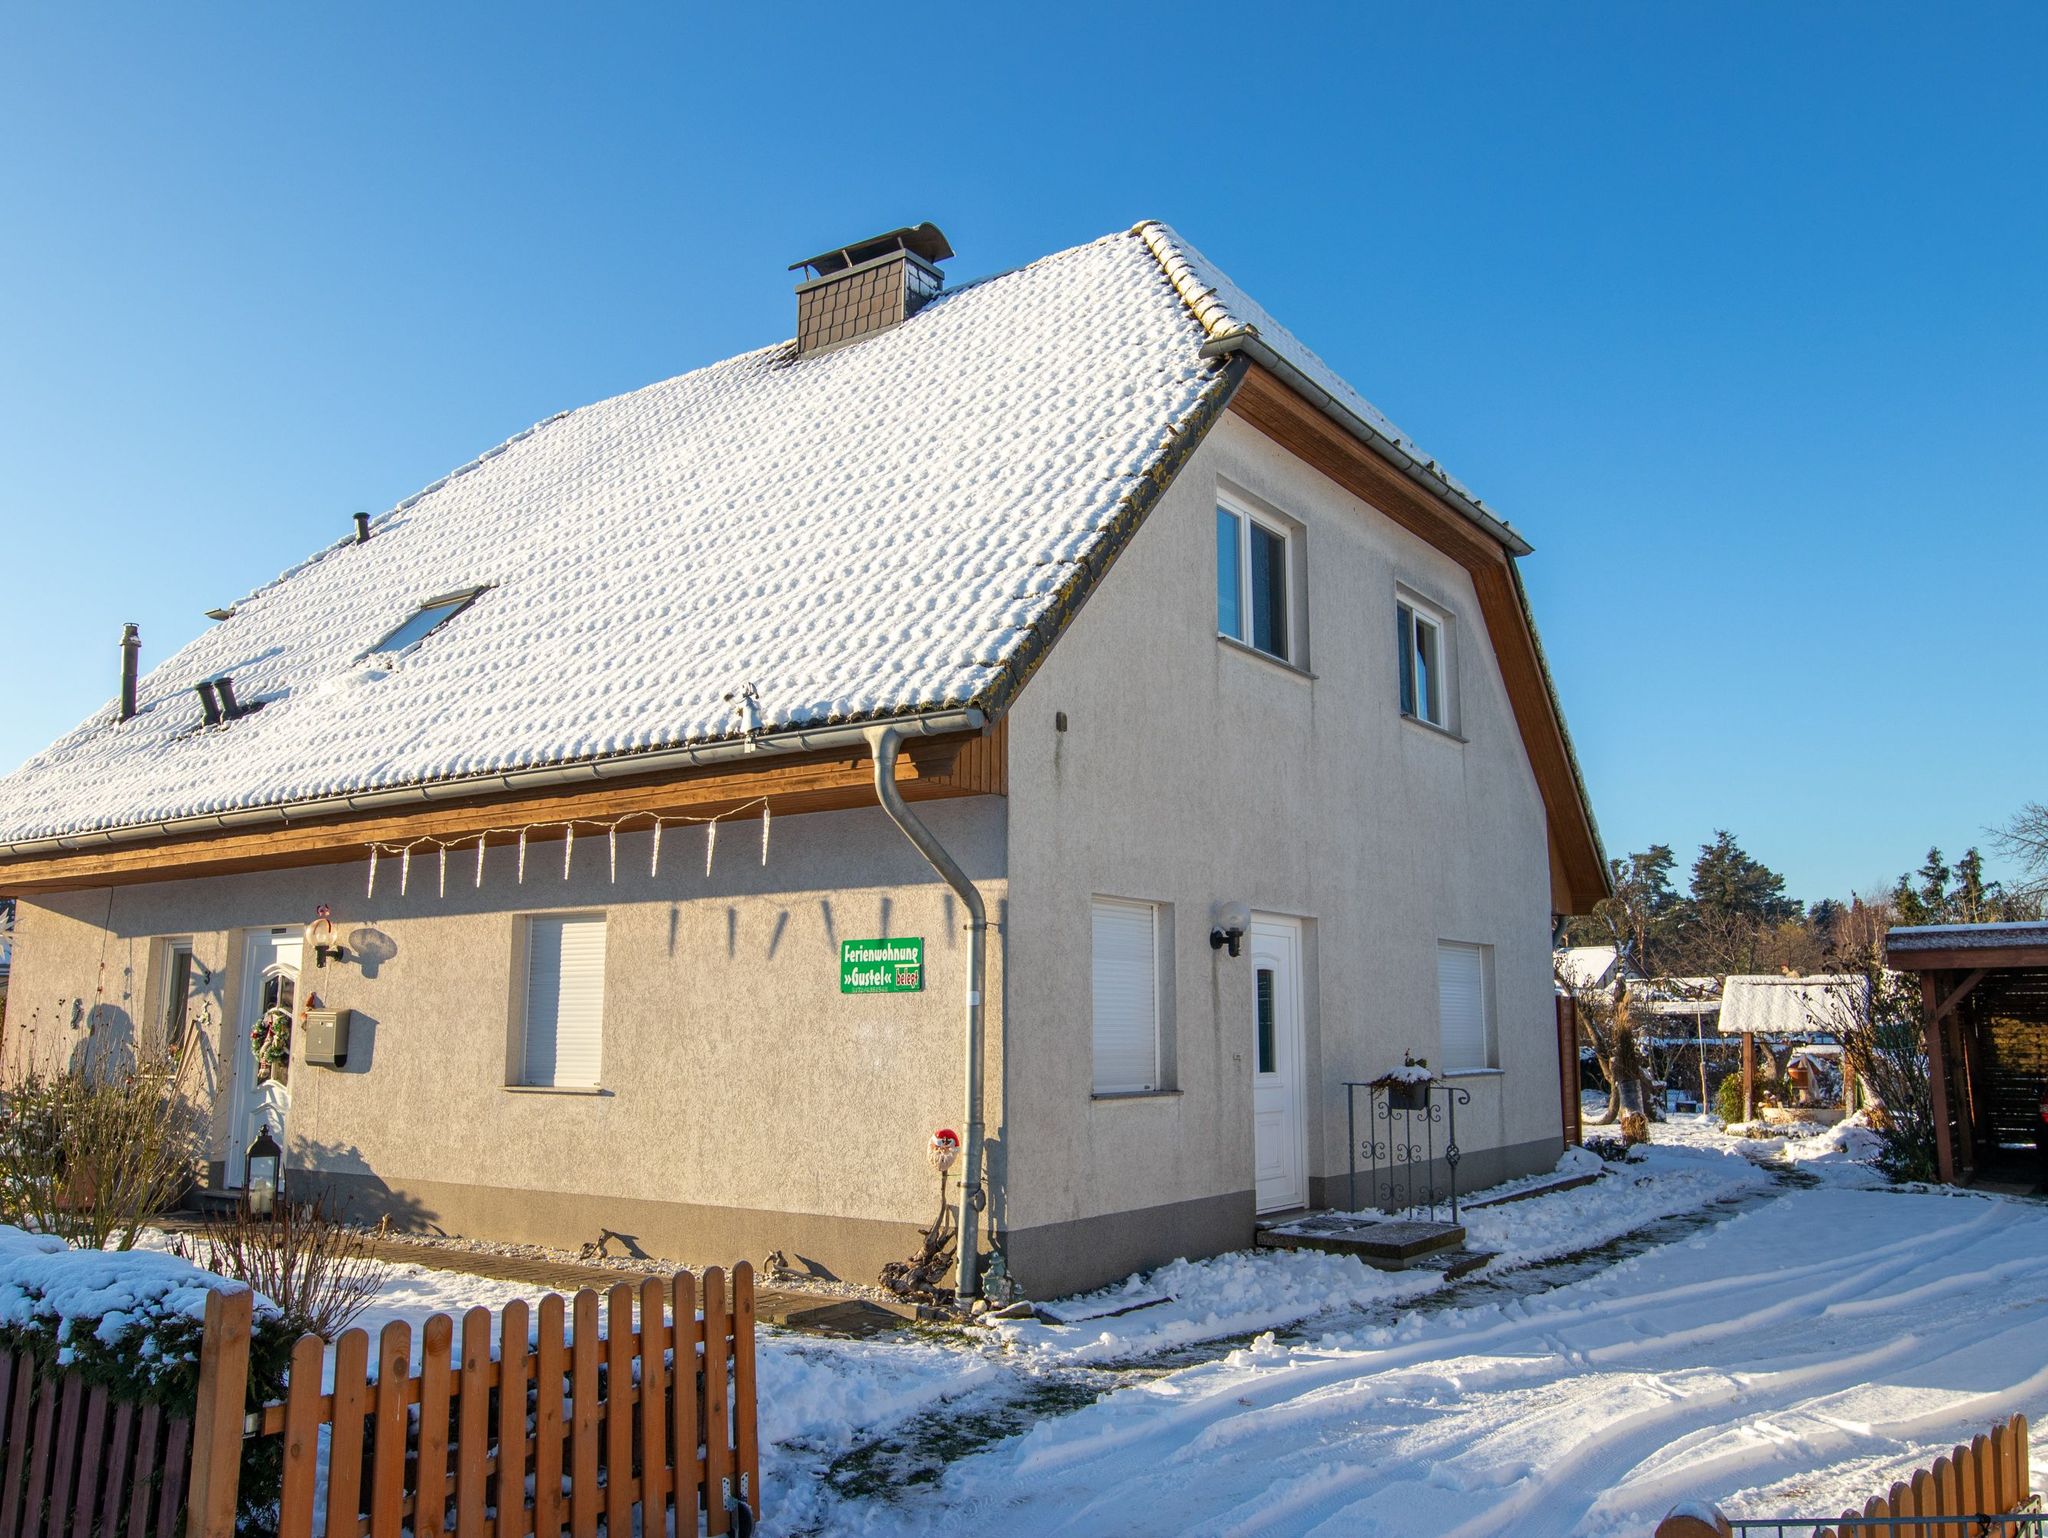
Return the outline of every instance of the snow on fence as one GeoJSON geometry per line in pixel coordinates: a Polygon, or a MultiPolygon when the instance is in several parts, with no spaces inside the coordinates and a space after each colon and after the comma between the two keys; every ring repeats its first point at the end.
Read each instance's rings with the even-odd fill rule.
{"type": "Polygon", "coordinates": [[[278,1438],[282,1469],[276,1533],[287,1538],[339,1538],[398,1538],[402,1531],[511,1537],[665,1532],[672,1502],[675,1532],[721,1534],[749,1527],[760,1509],[752,1268],[742,1261],[730,1275],[711,1267],[699,1280],[688,1272],[576,1294],[508,1304],[496,1318],[484,1307],[425,1320],[417,1356],[409,1323],[387,1323],[374,1344],[357,1328],[331,1342],[307,1335],[294,1347],[283,1398],[244,1420],[242,1397],[250,1335],[248,1293],[219,1296],[208,1303],[190,1491],[190,1538],[233,1538],[245,1438],[278,1438]]]}
{"type": "Polygon", "coordinates": [[[1737,1533],[1812,1534],[1814,1538],[1938,1538],[2016,1537],[2041,1533],[2040,1517],[2026,1514],[2032,1509],[2027,1419],[2016,1413],[2010,1420],[1934,1461],[1933,1465],[1893,1484],[1887,1494],[1870,1498],[1862,1510],[1844,1510],[1838,1517],[1730,1520],[1712,1505],[1687,1504],[1673,1510],[1656,1529],[1656,1538],[1730,1538],[1737,1533]]]}

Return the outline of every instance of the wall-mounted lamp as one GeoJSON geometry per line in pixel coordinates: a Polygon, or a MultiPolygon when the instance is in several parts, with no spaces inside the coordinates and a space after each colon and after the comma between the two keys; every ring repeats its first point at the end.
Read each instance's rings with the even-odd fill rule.
{"type": "Polygon", "coordinates": [[[1241,956],[1242,941],[1250,926],[1251,920],[1249,907],[1241,901],[1231,901],[1218,904],[1215,908],[1210,943],[1213,949],[1227,949],[1231,957],[1241,956]]]}
{"type": "Polygon", "coordinates": [[[346,950],[336,939],[330,908],[324,903],[317,908],[315,920],[306,927],[305,940],[315,954],[317,966],[324,968],[330,960],[346,960],[346,950]]]}

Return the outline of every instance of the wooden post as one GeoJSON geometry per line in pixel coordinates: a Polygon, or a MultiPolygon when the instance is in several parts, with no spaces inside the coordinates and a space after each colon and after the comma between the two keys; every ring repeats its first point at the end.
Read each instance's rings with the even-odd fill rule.
{"type": "Polygon", "coordinates": [[[209,1293],[205,1306],[197,1398],[193,1417],[187,1527],[188,1538],[234,1538],[253,1315],[253,1292],[245,1286],[209,1293]]]}
{"type": "Polygon", "coordinates": [[[1755,1084],[1756,1050],[1754,1032],[1743,1031],[1742,1039],[1743,1119],[1745,1123],[1753,1120],[1755,1115],[1755,1084]]]}
{"type": "Polygon", "coordinates": [[[1955,1166],[1950,1129],[1944,1037],[1938,1012],[1937,984],[1934,972],[1924,972],[1920,975],[1923,1005],[1925,1043],[1929,1061],[1930,1092],[1936,1133],[1938,1179],[1944,1183],[1955,1183],[1955,1166]]]}
{"type": "Polygon", "coordinates": [[[1732,1528],[1727,1518],[1713,1505],[1688,1504],[1674,1509],[1657,1526],[1654,1538],[1732,1538],[1732,1528]]]}
{"type": "Polygon", "coordinates": [[[1558,1036],[1561,1117],[1563,1141],[1568,1148],[1583,1141],[1580,1102],[1580,1077],[1579,1036],[1575,1000],[1570,994],[1560,994],[1556,1001],[1558,1036]]]}

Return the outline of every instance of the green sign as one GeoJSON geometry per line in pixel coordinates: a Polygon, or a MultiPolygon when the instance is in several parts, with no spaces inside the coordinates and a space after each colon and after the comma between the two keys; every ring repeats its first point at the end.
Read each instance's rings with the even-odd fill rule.
{"type": "Polygon", "coordinates": [[[890,993],[923,991],[923,942],[921,938],[846,940],[841,945],[840,985],[842,993],[890,993]]]}

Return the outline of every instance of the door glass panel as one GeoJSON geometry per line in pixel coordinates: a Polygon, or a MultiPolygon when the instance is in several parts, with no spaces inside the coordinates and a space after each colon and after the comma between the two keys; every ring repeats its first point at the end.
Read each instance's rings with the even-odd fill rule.
{"type": "Polygon", "coordinates": [[[1254,522],[1249,529],[1252,619],[1251,645],[1275,657],[1285,659],[1289,656],[1287,600],[1286,542],[1282,536],[1254,522]]]}
{"type": "Polygon", "coordinates": [[[1240,640],[1244,639],[1242,615],[1242,577],[1240,561],[1240,519],[1227,509],[1219,508],[1217,512],[1217,624],[1219,633],[1240,640]]]}
{"type": "Polygon", "coordinates": [[[1256,1065],[1259,1074],[1272,1074],[1278,1072],[1276,1056],[1276,973],[1272,968],[1261,967],[1256,970],[1256,1065]]]}

